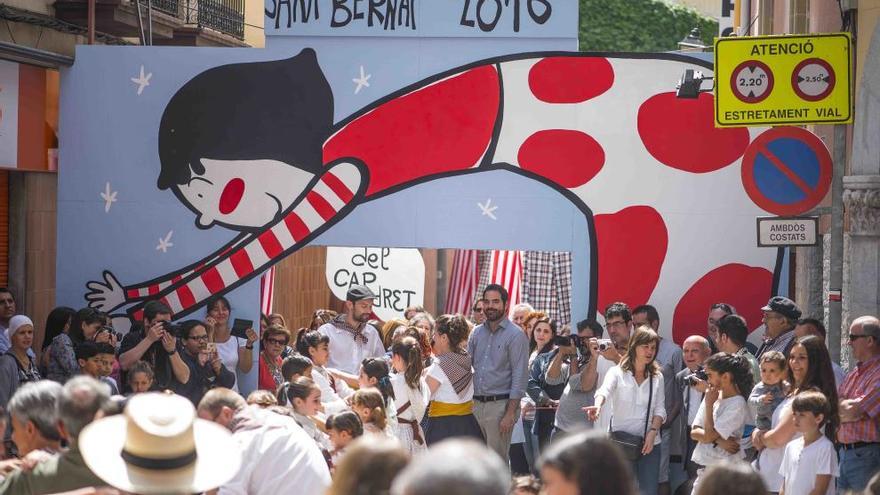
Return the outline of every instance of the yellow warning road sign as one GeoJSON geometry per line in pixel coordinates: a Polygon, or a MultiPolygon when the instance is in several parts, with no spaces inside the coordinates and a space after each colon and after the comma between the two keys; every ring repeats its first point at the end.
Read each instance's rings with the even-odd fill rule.
{"type": "Polygon", "coordinates": [[[851,69],[850,45],[851,41],[849,33],[715,38],[715,117],[716,127],[849,123],[853,121],[853,100],[850,87],[851,69]]]}

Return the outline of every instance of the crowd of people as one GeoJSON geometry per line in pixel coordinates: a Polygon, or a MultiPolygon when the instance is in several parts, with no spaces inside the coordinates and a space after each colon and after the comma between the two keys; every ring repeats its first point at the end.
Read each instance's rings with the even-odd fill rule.
{"type": "Polygon", "coordinates": [[[110,317],[93,309],[55,308],[46,319],[41,349],[33,349],[35,324],[16,310],[13,293],[0,287],[0,403],[4,436],[0,469],[0,493],[197,493],[256,494],[260,493],[433,495],[442,493],[575,495],[580,494],[807,494],[880,493],[880,320],[872,315],[853,319],[847,339],[856,363],[848,375],[830,358],[821,321],[803,316],[793,300],[776,295],[763,308],[764,335],[758,348],[746,341],[751,328],[729,303],[707,307],[707,327],[686,338],[681,347],[661,336],[658,310],[647,304],[632,308],[619,301],[606,307],[600,319],[585,319],[570,329],[524,303],[511,307],[506,289],[493,284],[486,287],[468,315],[431,315],[420,307],[409,307],[401,320],[373,321],[373,293],[365,286],[351,286],[342,311],[316,310],[309,327],[291,330],[282,314],[263,315],[257,330],[232,323],[230,302],[221,296],[209,302],[205,318],[178,321],[162,301],[147,302],[141,320],[124,337],[114,330],[110,317]],[[258,389],[243,397],[237,380],[257,365],[258,389]]]}

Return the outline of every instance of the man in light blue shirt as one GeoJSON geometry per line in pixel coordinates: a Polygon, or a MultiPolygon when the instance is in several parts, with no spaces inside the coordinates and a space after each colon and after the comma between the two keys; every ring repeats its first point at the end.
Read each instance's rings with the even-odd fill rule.
{"type": "Polygon", "coordinates": [[[485,322],[474,329],[468,343],[468,352],[472,358],[474,369],[474,413],[489,447],[507,461],[513,426],[518,419],[520,400],[525,394],[528,377],[529,341],[522,329],[507,318],[509,297],[507,290],[498,284],[489,284],[483,292],[485,322]]]}

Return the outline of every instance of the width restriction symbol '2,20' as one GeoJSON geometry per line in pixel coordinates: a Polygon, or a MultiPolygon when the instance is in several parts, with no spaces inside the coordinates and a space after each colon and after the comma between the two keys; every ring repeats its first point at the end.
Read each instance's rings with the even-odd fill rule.
{"type": "Polygon", "coordinates": [[[774,81],[773,75],[771,70],[765,63],[755,60],[747,60],[738,65],[732,72],[730,84],[734,95],[740,100],[746,103],[757,103],[762,101],[768,97],[772,92],[774,81]]]}
{"type": "Polygon", "coordinates": [[[755,139],[746,150],[743,157],[741,175],[745,190],[754,203],[763,209],[777,215],[786,216],[802,214],[818,205],[830,189],[832,168],[832,160],[824,143],[816,136],[810,132],[796,127],[777,127],[764,132],[755,139]]]}
{"type": "Polygon", "coordinates": [[[810,58],[802,61],[796,66],[792,73],[791,81],[793,89],[798,96],[807,101],[818,101],[827,97],[833,91],[835,84],[835,74],[833,68],[827,61],[817,58],[810,58]]]}

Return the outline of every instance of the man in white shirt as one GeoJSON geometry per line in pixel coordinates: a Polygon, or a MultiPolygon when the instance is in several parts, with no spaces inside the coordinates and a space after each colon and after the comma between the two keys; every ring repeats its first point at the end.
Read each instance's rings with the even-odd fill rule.
{"type": "Polygon", "coordinates": [[[242,452],[242,465],[236,476],[218,489],[218,495],[235,495],[281,493],[291,493],[292,487],[291,483],[295,483],[295,492],[305,494],[324,494],[331,482],[329,468],[318,446],[292,418],[257,406],[248,406],[242,397],[229,389],[217,388],[209,391],[203,398],[198,407],[198,417],[217,423],[231,431],[242,452]]]}
{"type": "MultiPolygon", "coordinates": [[[[660,366],[664,378],[665,394],[665,405],[667,417],[661,429],[661,458],[658,495],[669,495],[669,469],[672,426],[680,412],[682,404],[681,395],[674,392],[675,388],[675,376],[683,367],[682,349],[669,339],[661,337],[657,350],[656,361],[660,366]]],[[[632,311],[632,318],[634,327],[645,325],[651,328],[660,336],[660,327],[659,313],[654,306],[645,304],[637,307],[632,311]]]]}
{"type": "Polygon", "coordinates": [[[329,361],[327,367],[336,369],[352,375],[358,375],[361,363],[364,359],[372,357],[378,358],[385,356],[385,350],[378,331],[371,325],[367,323],[372,313],[373,301],[377,296],[367,287],[358,285],[352,285],[347,293],[345,305],[346,311],[327,323],[318,328],[318,332],[328,336],[330,353],[329,361]]]}

